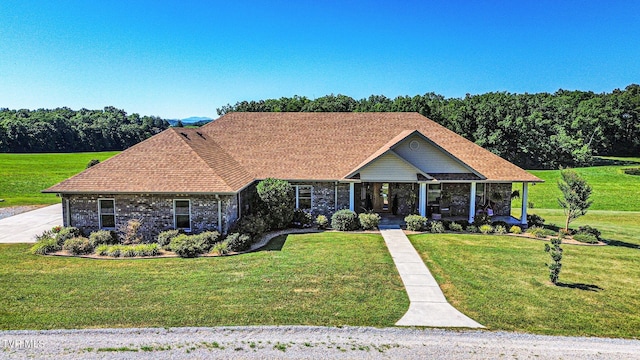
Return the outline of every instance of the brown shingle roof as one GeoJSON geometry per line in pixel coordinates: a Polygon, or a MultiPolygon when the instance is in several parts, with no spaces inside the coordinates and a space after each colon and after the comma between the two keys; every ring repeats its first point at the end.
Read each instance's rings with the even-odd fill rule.
{"type": "Polygon", "coordinates": [[[169,129],[45,191],[50,192],[136,192],[207,193],[236,192],[255,179],[271,177],[293,180],[339,180],[394,141],[416,130],[490,181],[515,181],[540,182],[538,178],[417,113],[229,113],[199,129],[169,129]]]}

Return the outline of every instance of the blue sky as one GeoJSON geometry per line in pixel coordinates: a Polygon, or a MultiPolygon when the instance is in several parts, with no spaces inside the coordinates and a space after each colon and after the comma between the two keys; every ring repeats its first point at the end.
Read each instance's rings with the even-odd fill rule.
{"type": "Polygon", "coordinates": [[[493,91],[526,92],[553,92],[561,88],[607,92],[640,81],[640,1],[322,1],[127,1],[1,0],[0,5],[0,107],[33,109],[61,107],[99,109],[111,105],[130,112],[176,119],[191,116],[217,117],[216,108],[232,102],[298,95],[314,98],[329,94],[345,94],[358,99],[375,93],[390,96],[423,94],[431,91],[453,98],[493,91]]]}

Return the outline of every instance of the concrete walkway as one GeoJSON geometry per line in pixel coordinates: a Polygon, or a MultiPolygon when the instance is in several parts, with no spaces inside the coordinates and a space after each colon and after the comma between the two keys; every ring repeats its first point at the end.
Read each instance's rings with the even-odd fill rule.
{"type": "Polygon", "coordinates": [[[11,216],[0,220],[0,243],[35,243],[34,237],[57,225],[62,225],[62,204],[57,204],[11,216]]]}
{"type": "Polygon", "coordinates": [[[485,328],[463,314],[448,303],[439,286],[415,249],[403,232],[398,226],[380,226],[380,230],[404,284],[410,301],[409,311],[395,324],[399,326],[459,327],[470,328],[485,328]]]}

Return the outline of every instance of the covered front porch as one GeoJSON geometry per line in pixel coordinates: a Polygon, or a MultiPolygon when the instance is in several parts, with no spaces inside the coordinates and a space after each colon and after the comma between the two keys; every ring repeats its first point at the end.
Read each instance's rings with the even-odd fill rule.
{"type": "Polygon", "coordinates": [[[522,183],[521,189],[514,189],[514,183],[499,183],[474,181],[468,182],[421,181],[415,182],[351,182],[349,192],[349,209],[358,212],[374,212],[380,214],[383,218],[404,219],[405,215],[418,214],[433,220],[467,221],[472,224],[478,214],[488,214],[493,221],[502,221],[510,225],[526,225],[528,183],[522,183]],[[511,217],[511,200],[516,193],[522,198],[521,218],[511,217]]]}

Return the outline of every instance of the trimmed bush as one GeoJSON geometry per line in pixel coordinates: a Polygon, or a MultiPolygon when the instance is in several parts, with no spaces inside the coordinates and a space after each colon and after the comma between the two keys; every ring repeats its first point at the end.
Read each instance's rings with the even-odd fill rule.
{"type": "Polygon", "coordinates": [[[498,225],[494,227],[494,232],[497,234],[502,235],[507,233],[506,227],[505,227],[501,225],[498,225]]]}
{"type": "Polygon", "coordinates": [[[536,214],[527,214],[527,222],[529,227],[534,227],[534,226],[538,227],[542,227],[543,226],[545,221],[543,218],[536,214]]]}
{"type": "Polygon", "coordinates": [[[200,248],[201,248],[203,253],[208,252],[211,248],[213,246],[219,241],[220,235],[217,231],[206,231],[196,235],[191,235],[195,240],[200,248]]]}
{"type": "Polygon", "coordinates": [[[538,238],[543,239],[547,237],[547,235],[544,228],[539,226],[533,226],[528,229],[527,230],[528,233],[538,238]]]}
{"type": "Polygon", "coordinates": [[[81,232],[78,228],[74,227],[64,227],[57,233],[56,237],[58,244],[58,245],[62,246],[66,241],[72,238],[79,237],[83,236],[81,232]]]}
{"type": "Polygon", "coordinates": [[[109,245],[118,244],[118,238],[117,234],[113,231],[103,230],[92,232],[89,237],[89,241],[92,247],[96,247],[104,244],[109,245]]]}
{"type": "Polygon", "coordinates": [[[522,233],[522,229],[518,226],[514,225],[515,226],[511,226],[509,230],[509,233],[516,234],[520,234],[522,233]]]}
{"type": "Polygon", "coordinates": [[[88,254],[93,252],[93,246],[91,246],[89,239],[82,237],[74,237],[65,241],[62,247],[65,250],[69,251],[71,254],[76,255],[88,254]]]}
{"type": "Polygon", "coordinates": [[[180,230],[169,230],[161,232],[160,232],[157,237],[157,244],[163,248],[168,249],[170,243],[172,239],[176,237],[180,234],[180,230]]]}
{"type": "Polygon", "coordinates": [[[478,230],[483,234],[488,234],[493,233],[494,229],[493,226],[492,226],[488,224],[484,224],[484,225],[479,226],[478,230]]]}
{"type": "Polygon", "coordinates": [[[445,228],[442,222],[437,221],[431,223],[430,232],[433,233],[443,233],[445,232],[445,228]]]}
{"type": "Polygon", "coordinates": [[[313,223],[313,219],[311,214],[301,209],[295,209],[293,218],[292,223],[293,227],[302,228],[306,228],[311,227],[312,223],[313,223]]]}
{"type": "Polygon", "coordinates": [[[220,255],[224,255],[228,254],[229,250],[228,249],[228,243],[225,241],[221,242],[220,242],[214,245],[211,250],[211,253],[220,255]]]}
{"type": "Polygon", "coordinates": [[[240,233],[247,234],[253,239],[256,240],[260,238],[268,229],[268,223],[261,217],[253,214],[244,216],[239,220],[236,223],[232,232],[236,232],[240,233]]]}
{"type": "Polygon", "coordinates": [[[134,245],[133,247],[137,256],[156,256],[159,254],[160,248],[158,244],[156,243],[153,243],[149,244],[144,244],[134,245]]]}
{"type": "Polygon", "coordinates": [[[585,226],[580,226],[576,232],[576,234],[589,234],[594,236],[597,240],[601,240],[601,233],[599,230],[588,225],[583,225],[585,226]]]}
{"type": "Polygon", "coordinates": [[[126,247],[123,245],[114,245],[108,247],[105,254],[106,256],[115,257],[119,257],[121,254],[121,250],[122,250],[126,247]]]}
{"type": "Polygon", "coordinates": [[[135,245],[126,245],[121,248],[120,255],[120,256],[125,257],[134,257],[136,256],[135,245]]]}
{"type": "Polygon", "coordinates": [[[573,239],[580,242],[585,243],[594,244],[598,243],[598,240],[596,236],[592,234],[585,233],[583,234],[577,234],[573,236],[573,239]]]}
{"type": "Polygon", "coordinates": [[[336,212],[332,215],[331,220],[331,225],[335,230],[342,231],[352,231],[358,229],[359,225],[358,215],[353,211],[347,209],[343,209],[336,212]]]}
{"type": "Polygon", "coordinates": [[[478,232],[478,228],[474,225],[470,225],[466,227],[466,231],[470,233],[476,233],[478,232]]]}
{"type": "Polygon", "coordinates": [[[328,227],[329,223],[329,222],[326,216],[324,215],[318,215],[316,218],[315,222],[318,229],[325,229],[328,227]]]}
{"type": "Polygon", "coordinates": [[[360,226],[363,230],[374,230],[378,227],[380,219],[381,219],[379,215],[375,213],[362,213],[358,215],[360,226]]]}
{"type": "Polygon", "coordinates": [[[428,220],[427,218],[419,215],[409,215],[404,218],[406,225],[407,230],[414,231],[423,231],[426,227],[428,220]]]}
{"type": "Polygon", "coordinates": [[[273,229],[285,229],[293,220],[295,204],[294,189],[286,180],[281,180],[272,178],[268,178],[259,182],[256,187],[257,192],[262,204],[265,209],[264,214],[268,224],[273,229]]]}
{"type": "Polygon", "coordinates": [[[249,249],[252,243],[251,238],[245,234],[235,233],[228,235],[225,241],[226,242],[228,251],[233,252],[240,252],[245,251],[249,249]]]}
{"type": "Polygon", "coordinates": [[[96,254],[102,256],[107,256],[110,246],[105,244],[104,244],[96,247],[94,251],[95,253],[96,254]]]}
{"type": "Polygon", "coordinates": [[[170,249],[178,255],[184,258],[188,258],[195,257],[203,252],[201,245],[197,238],[183,234],[173,238],[170,244],[170,249]]]}
{"type": "Polygon", "coordinates": [[[492,223],[491,216],[490,216],[487,214],[479,214],[474,217],[474,225],[478,227],[482,226],[483,225],[489,225],[492,223]]]}
{"type": "Polygon", "coordinates": [[[463,227],[462,225],[455,222],[451,222],[453,223],[449,224],[449,230],[457,232],[459,232],[463,231],[463,227]]]}
{"type": "Polygon", "coordinates": [[[30,248],[30,253],[40,255],[45,255],[49,253],[55,252],[61,249],[61,248],[58,244],[56,239],[52,238],[42,238],[30,248]]]}

